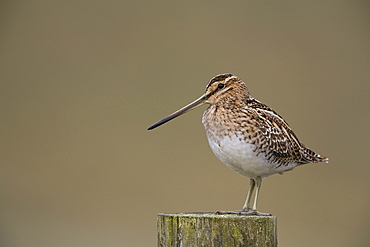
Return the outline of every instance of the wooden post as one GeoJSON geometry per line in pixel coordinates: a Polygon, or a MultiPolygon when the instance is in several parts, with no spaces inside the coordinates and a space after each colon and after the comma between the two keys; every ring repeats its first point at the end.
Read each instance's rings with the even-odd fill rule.
{"type": "Polygon", "coordinates": [[[157,226],[158,234],[158,246],[163,247],[189,247],[204,246],[211,247],[244,246],[250,246],[277,247],[277,216],[250,216],[229,214],[225,215],[220,215],[213,213],[177,213],[175,214],[158,214],[157,226]]]}

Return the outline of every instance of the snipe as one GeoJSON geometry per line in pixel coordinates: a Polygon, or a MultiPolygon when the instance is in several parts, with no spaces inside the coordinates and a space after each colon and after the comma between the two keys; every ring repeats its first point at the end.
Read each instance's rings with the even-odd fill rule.
{"type": "Polygon", "coordinates": [[[282,173],[291,170],[299,165],[324,161],[329,159],[316,153],[300,142],[285,120],[271,108],[255,99],[251,96],[244,82],[232,74],[220,74],[211,79],[206,88],[205,93],[201,97],[149,127],[149,131],[203,104],[209,104],[203,115],[202,120],[210,146],[216,156],[230,168],[240,174],[250,178],[250,185],[246,201],[242,209],[238,211],[224,211],[218,213],[232,213],[256,215],[269,215],[257,211],[257,202],[262,178],[278,173],[282,173]],[[252,208],[250,205],[251,195],[256,188],[254,202],[252,208]]]}

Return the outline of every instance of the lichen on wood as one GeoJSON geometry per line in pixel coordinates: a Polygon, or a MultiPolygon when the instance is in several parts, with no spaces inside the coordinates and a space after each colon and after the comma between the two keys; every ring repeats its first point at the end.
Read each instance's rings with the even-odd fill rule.
{"type": "Polygon", "coordinates": [[[264,246],[268,247],[277,246],[277,229],[276,231],[277,220],[276,216],[251,216],[230,214],[220,215],[213,213],[179,213],[175,214],[158,214],[158,219],[157,223],[158,229],[158,246],[208,246],[212,247],[225,246],[264,246]]]}

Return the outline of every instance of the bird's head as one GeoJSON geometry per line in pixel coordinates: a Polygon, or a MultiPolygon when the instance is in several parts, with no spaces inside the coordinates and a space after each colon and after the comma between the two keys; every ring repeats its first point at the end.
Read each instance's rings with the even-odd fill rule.
{"type": "Polygon", "coordinates": [[[229,73],[218,75],[212,78],[206,87],[205,93],[200,97],[194,101],[159,121],[149,127],[148,130],[153,129],[181,115],[198,107],[205,104],[212,104],[224,103],[237,100],[239,99],[243,99],[250,96],[247,88],[244,82],[234,75],[229,73]]]}

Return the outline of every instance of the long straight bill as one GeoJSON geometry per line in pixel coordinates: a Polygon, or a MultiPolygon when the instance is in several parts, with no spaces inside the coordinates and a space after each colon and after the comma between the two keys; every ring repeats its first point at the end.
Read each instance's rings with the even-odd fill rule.
{"type": "Polygon", "coordinates": [[[189,104],[180,109],[166,117],[150,126],[147,130],[151,130],[173,119],[181,115],[198,107],[204,104],[207,97],[205,96],[207,95],[202,95],[201,97],[189,104]]]}

